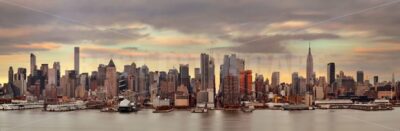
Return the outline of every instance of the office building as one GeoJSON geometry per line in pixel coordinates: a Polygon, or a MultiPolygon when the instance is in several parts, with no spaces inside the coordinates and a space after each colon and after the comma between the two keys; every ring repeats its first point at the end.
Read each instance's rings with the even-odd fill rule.
{"type": "Polygon", "coordinates": [[[374,76],[373,78],[374,82],[373,80],[374,83],[373,83],[375,87],[379,82],[379,77],[378,76],[374,76]]]}
{"type": "Polygon", "coordinates": [[[357,76],[357,83],[360,84],[362,84],[364,81],[364,72],[362,71],[357,71],[356,75],[357,73],[356,78],[357,76]]]}
{"type": "Polygon", "coordinates": [[[280,84],[280,72],[273,72],[271,78],[271,87],[273,88],[277,88],[280,84]]]}
{"type": "Polygon", "coordinates": [[[36,56],[32,53],[31,52],[30,59],[30,70],[31,76],[36,76],[37,65],[36,64],[36,56]]]}
{"type": "Polygon", "coordinates": [[[105,83],[106,93],[108,98],[112,98],[117,97],[118,93],[118,90],[117,85],[118,87],[117,78],[118,78],[117,76],[116,67],[112,59],[111,59],[107,67],[106,68],[106,76],[105,83]]]}
{"type": "Polygon", "coordinates": [[[335,81],[336,78],[335,77],[336,74],[335,69],[335,63],[328,63],[327,68],[327,80],[329,85],[332,85],[335,81]]]}
{"type": "Polygon", "coordinates": [[[189,66],[190,65],[186,64],[187,65],[181,64],[179,68],[179,85],[183,85],[188,88],[188,91],[191,92],[192,92],[192,89],[190,85],[189,67],[189,66]]]}
{"type": "Polygon", "coordinates": [[[80,73],[80,48],[79,47],[75,47],[74,50],[74,69],[78,76],[80,73]]]}
{"type": "Polygon", "coordinates": [[[241,71],[240,74],[240,90],[241,98],[243,98],[245,100],[250,100],[252,96],[251,97],[252,93],[252,71],[250,70],[244,70],[246,71],[241,71]]]}
{"type": "Polygon", "coordinates": [[[314,83],[314,79],[313,75],[314,73],[313,66],[313,58],[311,52],[311,48],[309,45],[309,48],[307,58],[306,76],[307,82],[307,86],[310,87],[314,84],[313,81],[314,83]]]}
{"type": "Polygon", "coordinates": [[[267,94],[266,89],[266,84],[265,84],[263,75],[260,75],[256,74],[255,83],[254,81],[255,91],[255,97],[258,102],[265,102],[266,100],[266,94],[267,96],[266,92],[267,94]]]}

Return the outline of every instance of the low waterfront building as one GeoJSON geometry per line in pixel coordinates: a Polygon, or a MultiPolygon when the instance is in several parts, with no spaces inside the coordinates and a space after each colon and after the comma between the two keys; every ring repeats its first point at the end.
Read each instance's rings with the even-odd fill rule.
{"type": "Polygon", "coordinates": [[[385,85],[381,85],[377,86],[377,99],[391,99],[395,96],[395,92],[392,91],[392,86],[389,84],[383,84],[385,85]]]}
{"type": "Polygon", "coordinates": [[[189,94],[188,89],[185,85],[181,84],[182,85],[178,86],[177,91],[175,93],[175,107],[182,108],[190,107],[189,106],[189,94]]]}

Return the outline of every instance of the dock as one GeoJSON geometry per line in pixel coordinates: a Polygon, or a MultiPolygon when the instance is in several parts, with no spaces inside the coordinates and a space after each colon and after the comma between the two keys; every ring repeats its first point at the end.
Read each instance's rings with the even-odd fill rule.
{"type": "Polygon", "coordinates": [[[82,103],[73,103],[69,104],[61,104],[51,105],[47,105],[44,111],[55,112],[60,112],[71,111],[80,110],[87,109],[86,105],[82,103]]]}
{"type": "Polygon", "coordinates": [[[313,110],[314,108],[308,106],[303,104],[299,104],[301,105],[286,105],[282,106],[282,110],[292,111],[295,110],[313,110]]]}
{"type": "Polygon", "coordinates": [[[393,110],[393,106],[392,105],[380,104],[355,104],[353,105],[352,106],[351,104],[350,109],[360,110],[367,111],[380,111],[389,110],[393,110]]]}
{"type": "Polygon", "coordinates": [[[43,108],[43,106],[44,108],[43,103],[14,103],[10,104],[1,104],[0,106],[0,110],[19,110],[34,109],[43,108]]]}

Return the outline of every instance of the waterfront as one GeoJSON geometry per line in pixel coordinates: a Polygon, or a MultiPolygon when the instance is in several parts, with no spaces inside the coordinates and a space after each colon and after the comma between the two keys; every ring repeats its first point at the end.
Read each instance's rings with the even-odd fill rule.
{"type": "Polygon", "coordinates": [[[156,131],[205,131],[258,131],[262,130],[281,131],[348,131],[353,130],[372,131],[399,130],[400,126],[397,121],[400,121],[400,109],[396,108],[395,110],[389,111],[370,112],[354,110],[324,110],[302,111],[259,110],[257,110],[252,113],[217,111],[212,111],[203,114],[191,113],[188,111],[176,111],[168,113],[155,114],[150,110],[142,110],[136,113],[123,114],[119,113],[102,113],[97,110],[85,110],[69,112],[44,112],[40,110],[27,110],[5,111],[0,111],[0,131],[24,131],[28,130],[33,131],[87,131],[91,130],[98,131],[156,131]]]}

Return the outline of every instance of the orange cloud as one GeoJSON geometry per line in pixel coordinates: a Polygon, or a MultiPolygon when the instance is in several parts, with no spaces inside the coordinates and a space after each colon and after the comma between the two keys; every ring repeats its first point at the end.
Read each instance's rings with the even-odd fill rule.
{"type": "Polygon", "coordinates": [[[396,52],[400,52],[400,46],[390,46],[386,47],[382,47],[366,48],[355,48],[354,51],[356,53],[381,53],[396,52]]]}
{"type": "Polygon", "coordinates": [[[38,50],[51,50],[59,48],[63,45],[60,44],[51,42],[41,42],[43,43],[38,43],[24,44],[14,45],[13,47],[21,49],[25,49],[38,50]]]}
{"type": "Polygon", "coordinates": [[[202,45],[209,44],[212,42],[209,40],[204,38],[180,37],[174,37],[168,36],[170,37],[156,37],[146,40],[147,41],[148,41],[155,44],[170,46],[174,46],[191,45],[202,45]]]}
{"type": "Polygon", "coordinates": [[[1,29],[0,30],[0,37],[7,38],[13,37],[17,37],[26,36],[32,34],[33,32],[32,30],[22,29],[24,28],[8,29],[3,28],[1,29]]]}
{"type": "Polygon", "coordinates": [[[184,59],[196,59],[199,57],[196,55],[192,55],[185,53],[164,52],[147,52],[132,50],[111,48],[99,47],[82,47],[81,49],[82,53],[81,56],[86,58],[93,57],[115,56],[132,57],[151,58],[159,57],[160,58],[165,58],[184,59]]]}
{"type": "Polygon", "coordinates": [[[137,52],[130,50],[120,49],[116,49],[100,47],[84,47],[81,49],[84,57],[88,57],[98,55],[102,55],[100,54],[106,55],[110,54],[115,55],[127,56],[131,57],[146,56],[146,53],[141,52],[137,52]]]}
{"type": "Polygon", "coordinates": [[[287,21],[278,23],[273,23],[269,25],[268,24],[268,28],[275,30],[286,29],[293,29],[302,28],[307,26],[311,24],[310,23],[306,21],[287,21]]]}

